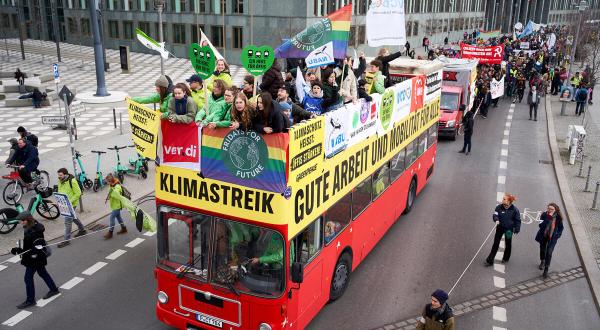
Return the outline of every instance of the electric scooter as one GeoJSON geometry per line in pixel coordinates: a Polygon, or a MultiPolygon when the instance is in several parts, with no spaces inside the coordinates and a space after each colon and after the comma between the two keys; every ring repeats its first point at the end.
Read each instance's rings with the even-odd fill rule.
{"type": "Polygon", "coordinates": [[[106,153],[107,152],[93,150],[92,153],[96,153],[97,155],[97,170],[93,185],[93,191],[96,192],[100,190],[106,183],[104,179],[103,175],[100,169],[101,159],[101,155],[106,153]]]}
{"type": "Polygon", "coordinates": [[[81,158],[82,155],[77,151],[75,151],[75,157],[78,164],[79,168],[82,171],[79,174],[75,173],[75,176],[80,186],[88,190],[93,187],[93,183],[89,178],[88,179],[86,174],[82,163],[81,158]]]}
{"type": "MultiPolygon", "coordinates": [[[[145,172],[148,172],[149,170],[148,163],[149,159],[137,153],[138,158],[129,158],[129,162],[130,166],[134,167],[139,166],[138,162],[140,162],[145,172]]],[[[129,147],[133,147],[135,146],[131,146],[129,147]]]]}
{"type": "Polygon", "coordinates": [[[126,146],[120,147],[116,146],[112,148],[106,148],[110,150],[115,150],[117,158],[117,164],[114,171],[115,176],[123,183],[124,182],[125,174],[133,174],[140,175],[143,179],[147,179],[147,173],[143,168],[142,161],[136,161],[135,166],[129,167],[122,165],[119,154],[119,150],[124,149],[128,147],[134,147],[132,146],[126,146]]]}

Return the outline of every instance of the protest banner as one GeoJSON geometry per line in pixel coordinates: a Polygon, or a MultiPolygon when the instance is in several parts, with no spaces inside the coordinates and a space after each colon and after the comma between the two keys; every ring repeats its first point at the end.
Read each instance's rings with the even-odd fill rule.
{"type": "Polygon", "coordinates": [[[194,122],[187,124],[172,123],[166,120],[161,124],[162,140],[162,160],[161,165],[171,166],[190,169],[191,170],[200,171],[201,127],[198,127],[194,122]]]}
{"type": "Polygon", "coordinates": [[[156,151],[160,121],[160,113],[130,99],[127,99],[128,113],[131,129],[132,138],[137,152],[144,157],[154,160],[156,157],[156,151]]]}
{"type": "Polygon", "coordinates": [[[504,75],[501,80],[497,81],[496,79],[492,79],[490,83],[490,90],[492,99],[496,99],[504,95],[504,75]]]}
{"type": "Polygon", "coordinates": [[[393,45],[404,46],[406,42],[405,15],[405,6],[403,0],[397,1],[372,1],[369,7],[366,17],[366,34],[369,47],[389,46],[393,45]]]}
{"type": "Polygon", "coordinates": [[[461,42],[460,46],[462,58],[469,59],[478,59],[480,64],[499,64],[502,62],[504,51],[504,45],[494,46],[490,46],[482,47],[474,46],[461,42]]]}

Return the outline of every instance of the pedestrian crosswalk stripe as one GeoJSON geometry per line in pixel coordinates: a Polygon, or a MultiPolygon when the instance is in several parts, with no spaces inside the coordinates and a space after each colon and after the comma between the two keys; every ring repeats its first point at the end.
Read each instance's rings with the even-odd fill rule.
{"type": "Polygon", "coordinates": [[[110,260],[114,260],[116,259],[127,252],[126,250],[119,249],[117,250],[106,257],[106,259],[110,260]]]}
{"type": "Polygon", "coordinates": [[[144,241],[146,239],[139,238],[135,238],[135,239],[124,246],[131,248],[132,248],[138,245],[144,241]]]}
{"type": "Polygon", "coordinates": [[[97,262],[97,263],[87,269],[82,272],[82,274],[90,276],[108,264],[104,262],[97,262]]]}
{"type": "Polygon", "coordinates": [[[24,319],[32,314],[32,312],[26,311],[24,310],[19,312],[12,317],[2,323],[2,325],[10,326],[10,327],[14,326],[24,319]]]}
{"type": "Polygon", "coordinates": [[[505,308],[496,306],[493,306],[493,319],[497,321],[504,322],[506,322],[507,321],[506,310],[505,308]]]}
{"type": "Polygon", "coordinates": [[[74,277],[68,281],[61,286],[60,288],[62,289],[69,290],[73,288],[75,286],[85,280],[83,279],[85,278],[78,277],[74,277]]]}
{"type": "Polygon", "coordinates": [[[39,307],[43,307],[60,296],[62,295],[60,293],[56,295],[51,297],[48,299],[42,299],[38,300],[36,305],[39,307]]]}

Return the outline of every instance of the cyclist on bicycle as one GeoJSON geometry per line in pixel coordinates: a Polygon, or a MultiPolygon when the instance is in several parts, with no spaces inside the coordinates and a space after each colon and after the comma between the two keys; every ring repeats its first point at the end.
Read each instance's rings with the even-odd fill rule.
{"type": "Polygon", "coordinates": [[[7,164],[11,164],[14,162],[19,165],[19,174],[22,180],[30,186],[33,180],[31,176],[31,172],[36,172],[39,164],[39,160],[37,148],[34,147],[31,143],[27,142],[24,138],[20,138],[17,143],[18,147],[16,151],[13,156],[6,161],[7,164]]]}
{"type": "Polygon", "coordinates": [[[38,140],[37,136],[32,133],[27,131],[23,126],[19,126],[17,129],[18,134],[19,132],[20,137],[31,143],[33,146],[37,148],[38,146],[38,140]]]}

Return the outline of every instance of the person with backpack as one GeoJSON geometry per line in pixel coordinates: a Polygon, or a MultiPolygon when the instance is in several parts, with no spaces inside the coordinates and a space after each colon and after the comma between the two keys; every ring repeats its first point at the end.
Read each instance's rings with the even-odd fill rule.
{"type": "MultiPolygon", "coordinates": [[[[474,113],[473,108],[466,113],[462,119],[462,124],[464,128],[464,141],[463,148],[458,153],[465,153],[465,155],[469,155],[471,151],[471,140],[473,132],[474,126],[474,113]]],[[[461,104],[462,111],[464,111],[465,106],[461,104]]]]}
{"type": "MultiPolygon", "coordinates": [[[[60,168],[57,172],[59,181],[57,189],[59,193],[66,194],[72,206],[74,211],[78,204],[82,193],[80,187],[76,178],[68,172],[67,168],[60,168]]],[[[65,228],[64,241],[58,244],[57,247],[60,248],[70,245],[72,224],[74,221],[78,228],[78,232],[74,237],[79,237],[86,234],[87,232],[80,220],[78,219],[76,214],[72,217],[65,216],[65,228]]]]}
{"type": "Polygon", "coordinates": [[[431,295],[431,303],[427,304],[424,309],[422,315],[418,320],[416,328],[418,330],[454,330],[455,328],[454,317],[452,309],[447,303],[449,297],[447,293],[440,289],[436,289],[431,295]]]}
{"type": "Polygon", "coordinates": [[[117,220],[122,228],[117,233],[117,235],[127,233],[127,229],[123,221],[121,214],[121,209],[124,207],[118,197],[123,195],[124,189],[121,184],[120,181],[111,174],[107,174],[106,181],[110,187],[108,194],[106,198],[105,203],[109,201],[110,203],[111,212],[109,220],[109,228],[108,232],[104,236],[105,240],[113,238],[113,232],[115,225],[115,220],[117,220]]]}
{"type": "Polygon", "coordinates": [[[588,91],[585,85],[582,84],[576,91],[575,94],[575,99],[576,103],[575,114],[579,117],[584,111],[586,103],[587,103],[588,91]]]}
{"type": "Polygon", "coordinates": [[[38,140],[37,136],[32,133],[27,131],[23,126],[19,126],[17,129],[17,131],[21,138],[22,138],[31,143],[31,145],[32,145],[37,148],[38,146],[38,140]]]}
{"type": "Polygon", "coordinates": [[[48,299],[60,293],[54,281],[46,269],[47,262],[47,258],[50,254],[50,248],[46,246],[46,242],[44,238],[45,227],[33,218],[30,212],[26,211],[19,214],[16,219],[19,220],[24,229],[23,246],[16,247],[11,249],[12,255],[20,255],[21,263],[26,269],[24,278],[27,296],[25,301],[17,306],[18,309],[22,309],[36,305],[35,294],[34,276],[36,272],[44,281],[50,290],[42,299],[48,299]]]}

